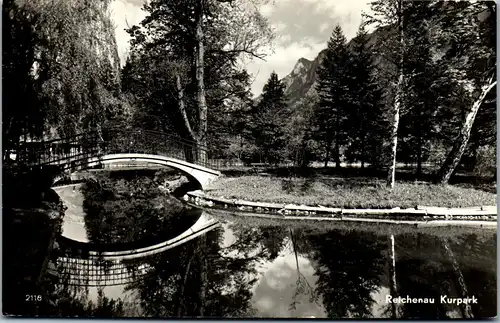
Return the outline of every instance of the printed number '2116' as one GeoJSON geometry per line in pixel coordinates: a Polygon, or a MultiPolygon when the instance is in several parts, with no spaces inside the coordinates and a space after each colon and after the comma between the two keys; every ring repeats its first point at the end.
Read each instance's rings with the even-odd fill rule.
{"type": "Polygon", "coordinates": [[[41,295],[33,294],[27,294],[26,293],[25,298],[26,296],[25,301],[29,302],[42,301],[42,297],[41,295]]]}

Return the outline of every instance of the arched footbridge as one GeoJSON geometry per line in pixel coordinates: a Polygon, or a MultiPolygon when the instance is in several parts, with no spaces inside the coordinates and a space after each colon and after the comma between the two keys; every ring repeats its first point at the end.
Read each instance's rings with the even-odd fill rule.
{"type": "Polygon", "coordinates": [[[210,151],[205,147],[199,145],[195,142],[165,133],[141,129],[109,128],[82,133],[72,136],[48,141],[22,142],[15,149],[11,149],[11,154],[15,155],[16,165],[26,168],[53,166],[66,174],[102,165],[132,161],[162,165],[178,169],[196,180],[203,188],[221,175],[219,160],[211,158],[210,151]]]}

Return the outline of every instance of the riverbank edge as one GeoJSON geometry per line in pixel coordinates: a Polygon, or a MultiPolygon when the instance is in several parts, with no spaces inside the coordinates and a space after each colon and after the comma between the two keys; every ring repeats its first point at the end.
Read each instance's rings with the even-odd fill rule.
{"type": "Polygon", "coordinates": [[[419,206],[407,209],[396,208],[388,209],[352,209],[308,206],[304,205],[285,204],[249,201],[211,196],[200,190],[188,192],[183,198],[188,204],[207,209],[218,209],[237,212],[243,212],[257,216],[271,216],[275,218],[305,219],[314,220],[352,221],[379,222],[402,224],[424,224],[428,226],[432,222],[436,225],[461,225],[468,223],[481,226],[497,227],[497,206],[484,206],[461,208],[452,208],[425,206],[419,206]]]}

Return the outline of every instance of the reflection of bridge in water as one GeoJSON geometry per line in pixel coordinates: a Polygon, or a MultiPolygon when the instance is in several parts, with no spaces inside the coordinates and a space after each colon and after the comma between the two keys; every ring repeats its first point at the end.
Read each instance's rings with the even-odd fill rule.
{"type": "Polygon", "coordinates": [[[67,172],[71,173],[80,170],[111,163],[130,161],[144,162],[168,166],[179,170],[193,178],[203,187],[221,175],[218,170],[223,166],[222,162],[205,147],[199,145],[195,142],[165,133],[139,129],[115,128],[103,128],[105,129],[91,131],[64,138],[47,141],[29,142],[23,142],[14,148],[5,149],[15,156],[17,165],[30,169],[43,166],[55,168],[62,172],[67,172]]]}
{"type": "Polygon", "coordinates": [[[105,251],[101,252],[93,251],[71,250],[67,252],[62,251],[63,255],[58,257],[56,264],[49,265],[48,273],[59,277],[61,282],[69,285],[92,286],[106,286],[126,284],[144,278],[150,272],[150,268],[144,260],[150,257],[180,245],[198,237],[214,229],[220,225],[218,221],[203,212],[195,224],[183,233],[176,237],[161,243],[151,246],[143,248],[121,251],[105,251]]]}

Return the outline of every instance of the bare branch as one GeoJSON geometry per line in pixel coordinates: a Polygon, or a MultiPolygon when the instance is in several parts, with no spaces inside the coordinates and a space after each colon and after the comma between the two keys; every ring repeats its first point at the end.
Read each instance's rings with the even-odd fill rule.
{"type": "Polygon", "coordinates": [[[252,51],[245,49],[234,49],[232,50],[210,50],[211,53],[229,53],[227,54],[234,53],[242,53],[247,54],[256,58],[266,61],[264,57],[266,57],[266,55],[264,54],[258,54],[252,51]]]}

